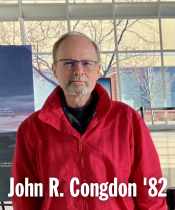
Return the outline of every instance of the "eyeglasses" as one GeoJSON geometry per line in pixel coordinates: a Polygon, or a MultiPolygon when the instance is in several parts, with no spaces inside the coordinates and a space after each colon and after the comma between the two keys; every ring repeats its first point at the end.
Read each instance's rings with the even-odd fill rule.
{"type": "Polygon", "coordinates": [[[84,71],[91,71],[95,70],[96,67],[98,63],[96,61],[86,60],[79,61],[71,59],[61,59],[56,61],[55,60],[54,64],[58,62],[61,62],[61,65],[63,69],[68,70],[74,70],[76,67],[78,63],[80,63],[84,71]]]}

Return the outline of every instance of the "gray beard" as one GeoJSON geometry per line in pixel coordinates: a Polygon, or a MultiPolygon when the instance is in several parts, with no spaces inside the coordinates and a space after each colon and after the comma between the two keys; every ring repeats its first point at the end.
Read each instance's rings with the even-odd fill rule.
{"type": "Polygon", "coordinates": [[[69,94],[74,95],[87,95],[89,92],[89,81],[85,78],[77,75],[73,75],[69,80],[66,86],[66,89],[69,94]],[[77,85],[71,85],[71,81],[85,81],[87,86],[83,88],[81,86],[77,85]]]}
{"type": "Polygon", "coordinates": [[[83,88],[78,87],[74,87],[70,85],[69,86],[68,85],[66,89],[69,94],[74,95],[85,95],[89,93],[89,88],[87,86],[83,88]]]}

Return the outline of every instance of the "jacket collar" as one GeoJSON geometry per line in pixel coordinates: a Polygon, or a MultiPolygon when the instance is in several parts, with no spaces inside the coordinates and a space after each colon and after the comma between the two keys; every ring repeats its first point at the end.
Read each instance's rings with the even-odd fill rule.
{"type": "MultiPolygon", "coordinates": [[[[61,87],[57,86],[50,95],[47,99],[45,103],[40,111],[39,116],[38,116],[40,120],[51,125],[62,132],[71,134],[72,135],[78,137],[80,137],[80,133],[74,129],[68,121],[63,112],[61,105],[60,97],[59,96],[62,91],[61,87]]],[[[96,84],[95,88],[99,97],[99,101],[98,101],[94,116],[91,121],[85,133],[92,128],[94,128],[107,114],[110,109],[111,105],[111,99],[110,99],[108,94],[106,91],[100,84],[96,83],[96,84]]]]}

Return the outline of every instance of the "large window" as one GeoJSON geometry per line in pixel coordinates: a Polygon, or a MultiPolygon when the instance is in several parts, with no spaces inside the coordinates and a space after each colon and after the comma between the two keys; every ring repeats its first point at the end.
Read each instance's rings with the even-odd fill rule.
{"type": "Polygon", "coordinates": [[[68,31],[66,21],[25,21],[24,24],[25,28],[25,32],[26,44],[28,44],[32,45],[32,49],[33,53],[41,53],[49,52],[49,54],[52,50],[53,45],[60,36],[68,31]]]}
{"type": "Polygon", "coordinates": [[[10,21],[6,22],[8,21],[2,21],[4,22],[0,22],[0,45],[20,45],[22,44],[21,40],[21,36],[20,23],[17,21],[10,21]]]}

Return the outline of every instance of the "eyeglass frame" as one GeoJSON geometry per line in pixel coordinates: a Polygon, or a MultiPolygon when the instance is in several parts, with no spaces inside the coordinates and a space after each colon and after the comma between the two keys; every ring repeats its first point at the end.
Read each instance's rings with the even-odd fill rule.
{"type": "MultiPolygon", "coordinates": [[[[85,61],[89,62],[88,61],[92,62],[96,65],[99,63],[97,61],[87,60],[82,60],[80,61],[72,59],[59,59],[61,60],[57,60],[52,63],[55,64],[58,62],[60,62],[68,60],[76,62],[76,64],[74,68],[69,70],[64,68],[63,64],[61,64],[62,68],[69,71],[73,71],[77,66],[79,62],[80,62],[82,66],[82,62],[87,62],[85,61]]],[[[95,69],[95,65],[93,70],[89,70],[91,71],[94,71],[95,69]]]]}

